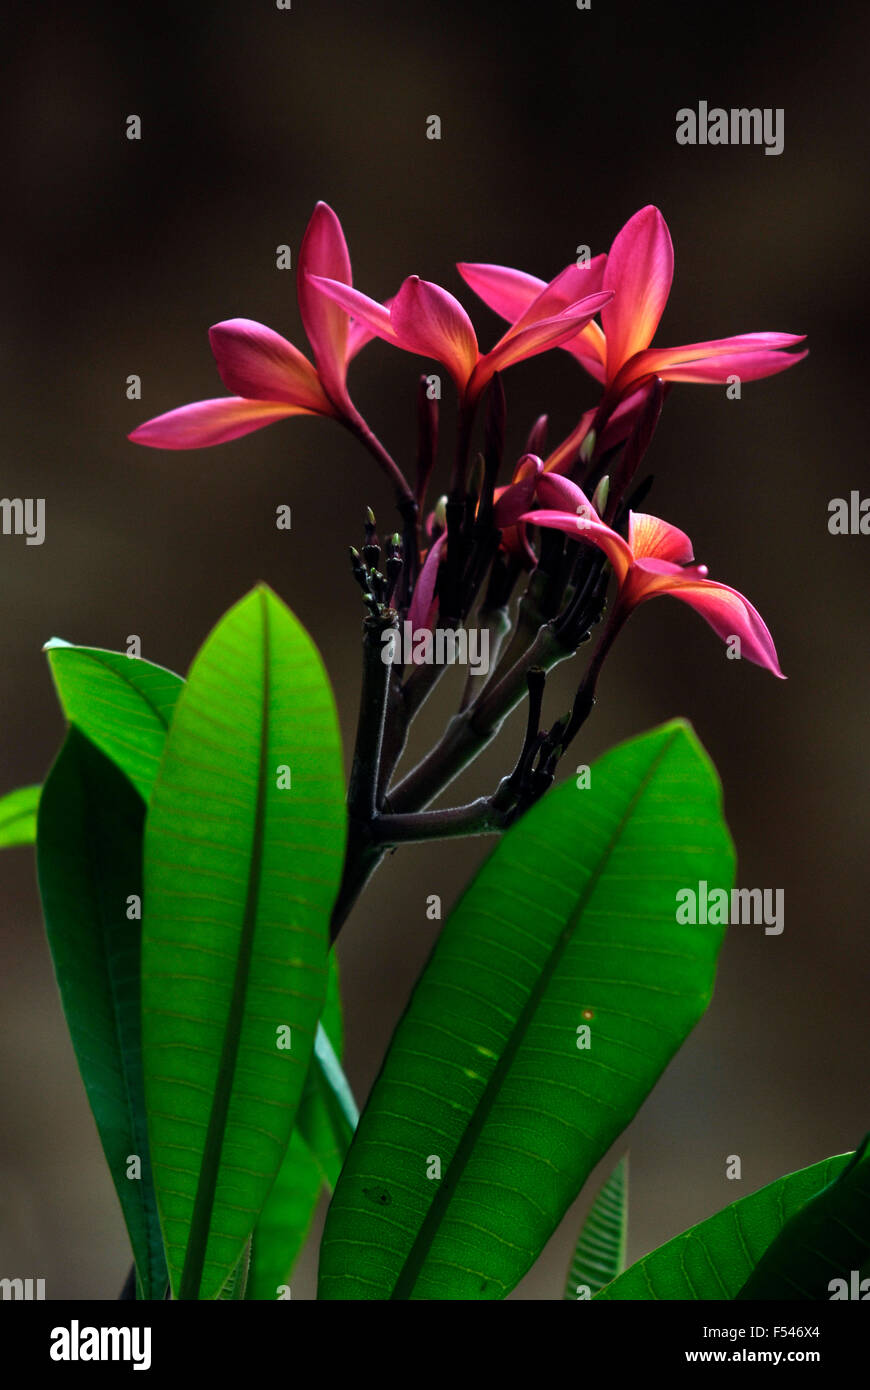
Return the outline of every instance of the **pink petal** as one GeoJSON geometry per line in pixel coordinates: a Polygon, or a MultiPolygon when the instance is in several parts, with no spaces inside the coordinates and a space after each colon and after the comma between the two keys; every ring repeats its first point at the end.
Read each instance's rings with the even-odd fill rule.
{"type": "Polygon", "coordinates": [[[783,678],[772,637],[757,610],[736,589],[705,579],[703,566],[676,574],[663,572],[664,561],[641,560],[634,567],[623,598],[633,605],[664,594],[680,599],[696,610],[723,640],[736,635],[741,641],[741,656],[783,678]]]}
{"type": "Polygon", "coordinates": [[[478,396],[494,373],[563,343],[577,334],[609,298],[608,291],[590,296],[574,305],[564,313],[535,322],[522,329],[510,328],[490,352],[480,359],[469,394],[478,396]]]}
{"type": "Polygon", "coordinates": [[[210,342],[222,381],[230,392],[250,399],[275,402],[281,401],[323,414],[334,414],[334,409],[324,392],[314,368],[301,352],[280,335],[263,325],[243,317],[215,324],[209,331],[210,342]]]}
{"type": "MultiPolygon", "coordinates": [[[[366,344],[377,336],[369,325],[356,319],[351,319],[349,323],[346,362],[350,362],[366,344]]],[[[393,297],[383,300],[383,307],[389,310],[393,302],[393,297]]]]}
{"type": "Polygon", "coordinates": [[[742,352],[714,357],[663,369],[660,374],[663,380],[704,383],[722,383],[731,375],[736,375],[743,381],[757,380],[778,374],[789,369],[808,356],[808,352],[788,353],[773,351],[742,352]]]}
{"type": "Polygon", "coordinates": [[[508,487],[498,490],[499,494],[494,506],[493,515],[494,524],[501,529],[515,525],[521,515],[531,507],[535,493],[536,483],[543,470],[542,461],[536,455],[526,454],[519,462],[512,482],[508,487]]]}
{"type": "Polygon", "coordinates": [[[346,358],[346,363],[350,362],[366,344],[376,336],[371,328],[366,324],[357,320],[350,320],[348,328],[348,336],[346,358]]]}
{"type": "Polygon", "coordinates": [[[546,282],[534,276],[504,266],[481,263],[458,263],[457,268],[465,281],[487,306],[510,323],[516,323],[547,287],[546,282]]]}
{"type": "Polygon", "coordinates": [[[636,559],[651,558],[683,565],[694,561],[693,545],[686,533],[657,517],[646,514],[629,512],[628,543],[636,559]]]}
{"type": "Polygon", "coordinates": [[[764,349],[781,349],[794,347],[805,340],[806,336],[779,332],[758,332],[732,336],[717,340],[710,340],[669,348],[650,348],[641,354],[644,359],[644,369],[659,374],[661,368],[685,362],[734,352],[757,351],[764,349]]]}
{"type": "Polygon", "coordinates": [[[780,333],[758,333],[665,349],[650,349],[637,354],[624,364],[613,385],[614,392],[621,393],[626,387],[654,374],[668,380],[722,382],[733,372],[747,380],[774,374],[793,365],[807,354],[788,354],[781,350],[804,341],[805,336],[780,333]],[[739,358],[749,358],[742,363],[743,370],[736,364],[739,358]]]}
{"type": "Polygon", "coordinates": [[[625,540],[608,526],[589,519],[587,514],[543,509],[524,514],[518,521],[560,530],[575,540],[588,541],[604,552],[611,563],[620,583],[626,578],[632,563],[631,552],[625,540]]]}
{"type": "Polygon", "coordinates": [[[446,529],[431,546],[416,582],[408,614],[408,620],[412,626],[412,632],[427,625],[433,602],[442,549],[447,541],[446,529]]]}
{"type": "Polygon", "coordinates": [[[604,288],[615,291],[615,299],[602,312],[602,322],[607,344],[607,377],[611,382],[626,360],[649,345],[656,331],[671,288],[673,276],[673,248],[666,222],[657,207],[647,206],[634,215],[618,234],[609,253],[603,279],[604,288]]]}
{"type": "Polygon", "coordinates": [[[194,449],[224,443],[259,429],[280,419],[312,412],[300,406],[235,397],[224,397],[192,403],[165,413],[142,424],[127,437],[134,442],[151,447],[174,450],[194,449]]]}
{"type": "Polygon", "coordinates": [[[403,282],[390,310],[390,320],[398,345],[404,349],[442,362],[450,372],[459,390],[463,391],[477,362],[479,353],[475,332],[466,311],[454,296],[433,283],[411,276],[403,282]]]}
{"type": "Polygon", "coordinates": [[[396,343],[396,335],[390,320],[390,311],[381,304],[342,282],[318,276],[310,276],[311,284],[355,319],[368,326],[375,335],[390,342],[396,343]]]}
{"type": "MultiPolygon", "coordinates": [[[[548,284],[534,276],[503,266],[479,263],[459,263],[457,267],[466,282],[489,307],[516,327],[520,327],[565,308],[582,297],[600,291],[607,257],[602,255],[592,259],[585,267],[569,266],[548,284]]],[[[604,380],[604,340],[602,331],[596,323],[590,322],[575,338],[562,344],[599,382],[604,380]]]]}
{"type": "Polygon", "coordinates": [[[337,406],[349,405],[346,388],[346,374],[348,323],[347,315],[339,305],[318,290],[311,277],[323,277],[349,285],[352,281],[351,266],[346,242],[338,217],[326,203],[320,201],[316,206],[305,232],[299,254],[297,277],[297,293],[302,321],[313,350],[318,371],[324,389],[337,406]]]}
{"type": "Polygon", "coordinates": [[[531,324],[567,311],[592,296],[600,293],[607,257],[602,254],[582,267],[572,264],[559,273],[541,292],[514,323],[514,329],[519,330],[531,324]]]}
{"type": "Polygon", "coordinates": [[[592,517],[596,515],[586,495],[578,485],[566,477],[552,471],[543,473],[537,482],[536,497],[543,508],[592,517]]]}

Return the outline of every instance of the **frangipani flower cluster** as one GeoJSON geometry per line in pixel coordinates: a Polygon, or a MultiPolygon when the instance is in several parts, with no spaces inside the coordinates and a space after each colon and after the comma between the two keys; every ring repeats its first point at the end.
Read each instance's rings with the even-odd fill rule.
{"type": "MultiPolygon", "coordinates": [[[[334,419],[348,428],[373,455],[394,486],[403,524],[387,547],[386,575],[379,571],[381,548],[370,519],[362,556],[354,549],[354,569],[372,616],[392,615],[428,627],[438,619],[463,624],[476,604],[481,623],[506,612],[519,576],[531,570],[530,590],[545,600],[534,611],[559,640],[575,648],[602,614],[609,565],[618,587],[601,644],[604,652],[631,611],[649,599],[667,593],[696,609],[721,638],[739,637],[743,657],[782,676],[772,637],[756,609],[734,589],[709,579],[684,531],[636,509],[632,488],[671,383],[749,381],[781,373],[803,359],[802,335],[761,331],[666,348],[652,345],[673,283],[674,253],[668,227],[657,207],[644,207],[618,232],[608,253],[566,267],[549,282],[517,269],[489,263],[460,262],[457,269],[465,283],[508,325],[494,346],[484,352],[466,309],[448,290],[411,274],[384,303],[354,288],[346,240],[335,212],[320,202],[309,223],[298,256],[297,297],[313,360],[272,329],[242,317],[218,323],[209,332],[220,377],[231,395],[185,405],[145,422],[129,437],[155,448],[190,449],[220,444],[291,416],[308,414],[334,419]],[[366,423],[348,392],[348,365],[374,338],[445,367],[458,391],[458,426],[450,488],[422,525],[426,489],[437,463],[438,406],[420,393],[417,474],[414,484],[366,423]],[[599,401],[583,410],[568,437],[546,451],[547,416],[540,417],[507,479],[498,477],[504,465],[505,404],[501,376],[508,368],[556,347],[568,352],[600,389],[599,401]],[[472,449],[475,417],[482,402],[487,406],[483,448],[476,465],[472,449]]],[[[494,677],[504,680],[524,661],[515,637],[494,677]]],[[[400,691],[413,673],[393,673],[400,691]]]]}

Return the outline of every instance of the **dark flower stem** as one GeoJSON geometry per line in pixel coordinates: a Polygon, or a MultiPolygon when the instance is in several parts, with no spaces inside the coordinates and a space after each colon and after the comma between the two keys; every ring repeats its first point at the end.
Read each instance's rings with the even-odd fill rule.
{"type": "Polygon", "coordinates": [[[470,705],[451,720],[441,740],[418,765],[388,796],[388,810],[394,814],[422,810],[453,781],[456,776],[475,758],[497,733],[504,720],[521,701],[527,690],[527,673],[533,666],[548,671],[574,654],[575,648],[562,645],[550,623],[541,627],[528,649],[494,685],[490,684],[470,705]]]}
{"type": "Polygon", "coordinates": [[[388,609],[386,617],[366,617],[363,628],[363,677],[355,749],[348,790],[348,838],[343,876],[332,917],[332,937],[333,941],[362,888],[379,861],[381,852],[373,844],[372,826],[377,814],[379,772],[392,665],[383,661],[383,633],[397,626],[395,612],[388,609]]]}
{"type": "Polygon", "coordinates": [[[414,493],[401,470],[383,445],[362,417],[355,412],[353,415],[343,415],[341,419],[343,424],[373,456],[395,489],[398,508],[406,522],[411,515],[416,520],[418,508],[414,493]]]}
{"type": "Polygon", "coordinates": [[[504,820],[495,809],[492,797],[482,797],[463,806],[448,809],[405,814],[385,814],[377,817],[373,825],[374,842],[386,848],[404,843],[495,833],[503,828],[504,820]]]}

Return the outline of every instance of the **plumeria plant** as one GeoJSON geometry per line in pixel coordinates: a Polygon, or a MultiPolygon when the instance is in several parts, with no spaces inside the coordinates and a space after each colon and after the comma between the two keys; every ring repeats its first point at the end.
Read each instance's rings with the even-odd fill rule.
{"type": "MultiPolygon", "coordinates": [[[[2,843],[35,842],[46,928],[73,1045],[130,1235],[134,1264],[122,1296],[149,1301],[290,1298],[293,1269],[324,1188],[332,1196],[320,1249],[320,1299],[504,1299],[532,1265],[599,1161],[606,1156],[710,1001],[728,908],[690,920],[677,906],[692,887],[728,903],[735,865],[716,772],[690,726],[680,719],[626,742],[553,785],[595,704],[603,663],[634,609],[660,594],[684,601],[741,657],[782,677],[772,636],[753,604],[697,564],[687,534],[646,511],[643,464],[672,382],[749,382],[797,365],[801,335],[761,332],[667,348],[651,346],[674,278],[672,241],[660,211],[646,206],[620,230],[609,252],[567,267],[548,282],[502,265],[460,263],[462,279],[508,326],[485,353],[466,310],[447,290],[411,275],[384,304],[354,289],[345,237],[334,211],[318,204],[298,254],[298,302],[312,357],[260,323],[234,318],[210,329],[211,345],[227,395],[170,410],[133,431],[136,444],[177,451],[219,445],[291,416],[316,414],[345,426],[385,474],[395,494],[396,521],[382,530],[369,509],[349,563],[363,600],[360,713],[347,788],[331,683],[309,634],[278,595],[260,585],[227,612],[182,678],[136,654],[48,642],[46,652],[69,731],[44,786],[11,793],[0,806],[2,843]],[[473,835],[495,836],[496,846],[444,924],[360,1117],[342,1068],[342,1017],[334,941],[385,855],[401,844],[473,835]],[[418,446],[413,468],[401,467],[364,418],[348,391],[348,364],[374,338],[445,368],[459,401],[446,493],[430,496],[441,453],[437,380],[428,372],[417,382],[418,446]],[[518,362],[560,348],[602,389],[567,438],[548,449],[546,414],[536,420],[520,458],[506,457],[504,372],[518,362]],[[415,766],[403,766],[411,724],[449,666],[468,664],[457,710],[415,766]],[[525,700],[527,721],[516,747],[503,737],[504,776],[468,804],[449,804],[449,789],[525,700]],[[582,666],[571,708],[546,712],[548,672],[572,659],[582,666]]],[[[866,1146],[771,1183],[624,1270],[627,1179],[623,1160],[595,1199],[566,1282],[567,1298],[826,1298],[831,1272],[860,1269],[870,1255],[870,1225],[859,1196],[870,1166],[866,1146]]],[[[428,898],[426,915],[440,921],[440,899],[428,898]]]]}

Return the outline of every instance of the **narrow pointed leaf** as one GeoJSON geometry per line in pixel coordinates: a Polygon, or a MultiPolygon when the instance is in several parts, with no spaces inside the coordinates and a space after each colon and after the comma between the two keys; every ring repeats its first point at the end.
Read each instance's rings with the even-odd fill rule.
{"type": "Polygon", "coordinates": [[[298,1117],[298,1127],[320,1168],[324,1183],[330,1193],[334,1190],[358,1122],[359,1115],[345,1075],[323,1027],[319,1023],[315,1041],[315,1052],[304,1089],[298,1117]]]}
{"type": "Polygon", "coordinates": [[[0,798],[0,848],[31,844],[36,841],[37,811],[42,787],[35,785],[17,789],[0,798]]]}
{"type": "Polygon", "coordinates": [[[831,1184],[813,1198],[789,1220],[766,1250],[736,1297],[741,1300],[816,1300],[830,1298],[831,1279],[842,1279],[848,1288],[851,1272],[859,1270],[870,1261],[870,1139],[868,1135],[850,1162],[831,1184]]]}
{"type": "Polygon", "coordinates": [[[75,729],[71,729],[46,783],[40,803],[37,851],[38,876],[48,938],[61,998],[78,1064],[131,1240],[138,1278],[139,1297],[162,1299],[167,1279],[149,1159],[141,1060],[139,969],[141,921],[136,915],[135,899],[141,903],[142,847],[145,808],[141,798],[112,763],[75,729]],[[142,1163],[139,1176],[127,1176],[135,1172],[134,1157],[142,1163]]]}
{"type": "Polygon", "coordinates": [[[734,1300],[768,1247],[775,1240],[785,1224],[846,1168],[851,1156],[842,1154],[781,1178],[750,1195],[736,1201],[639,1260],[595,1297],[602,1300],[734,1300]]]}
{"type": "Polygon", "coordinates": [[[358,1111],[340,1062],[343,1045],[343,1029],[336,955],[332,950],[324,1008],[316,1032],[314,1050],[297,1118],[297,1127],[321,1170],[324,1183],[331,1194],[335,1186],[359,1118],[358,1111]]]}
{"type": "Polygon", "coordinates": [[[315,1051],[310,1062],[295,1129],[277,1177],[259,1219],[252,1238],[252,1258],[246,1298],[250,1300],[274,1300],[289,1283],[295,1262],[304,1246],[322,1189],[333,1190],[354,1130],[344,1116],[333,1093],[333,1085],[346,1090],[353,1113],[356,1109],[329,1035],[335,1039],[340,1052],[343,1038],[337,959],[332,950],[324,1010],[317,1028],[315,1051]],[[327,1065],[331,1079],[327,1078],[318,1054],[329,1053],[335,1062],[327,1065]]]}
{"type": "Polygon", "coordinates": [[[76,726],[126,774],[147,803],[157,771],[168,726],[184,681],[173,672],[137,657],[96,648],[74,646],[54,638],[45,647],[62,708],[68,721],[76,726]]]}
{"type": "Polygon", "coordinates": [[[339,735],[331,690],[316,649],[293,615],[268,589],[258,588],[230,610],[201,648],[177,702],[154,789],[146,829],[143,953],[143,1055],[155,1184],[174,1295],[186,1299],[215,1298],[242,1254],[283,1161],[305,1080],[326,985],[329,917],[342,868],[345,812],[339,735]]]}
{"type": "Polygon", "coordinates": [[[253,1236],[251,1264],[246,1295],[247,1300],[275,1300],[283,1287],[289,1285],[295,1263],[305,1244],[323,1187],[322,1170],[298,1130],[293,1133],[277,1177],[258,1220],[253,1236]]]}
{"type": "Polygon", "coordinates": [[[597,1194],[580,1233],[567,1279],[564,1298],[568,1300],[588,1299],[623,1272],[625,1265],[628,1201],[628,1163],[626,1155],[619,1162],[597,1194]]]}
{"type": "Polygon", "coordinates": [[[711,996],[722,927],[681,925],[676,921],[677,891],[700,881],[731,887],[733,855],[714,769],[688,726],[678,721],[616,748],[594,765],[589,789],[567,783],[551,792],[507,833],[451,915],[398,1029],[355,1136],[331,1204],[321,1254],[321,1298],[503,1299],[530,1267],[592,1170],[631,1118],[703,1012],[711,996]]]}

